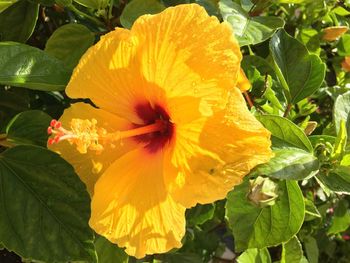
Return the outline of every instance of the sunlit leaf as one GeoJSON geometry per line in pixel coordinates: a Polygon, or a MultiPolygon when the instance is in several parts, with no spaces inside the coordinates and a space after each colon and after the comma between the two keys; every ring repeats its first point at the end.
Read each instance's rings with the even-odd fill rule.
{"type": "Polygon", "coordinates": [[[282,181],[278,184],[279,190],[279,196],[274,205],[260,208],[248,201],[247,196],[249,184],[247,180],[228,194],[226,208],[226,216],[232,229],[235,240],[236,250],[241,251],[250,248],[262,248],[270,246],[274,246],[287,241],[299,231],[304,219],[304,201],[302,193],[298,185],[295,181],[282,181]]]}
{"type": "Polygon", "coordinates": [[[270,255],[267,249],[265,248],[261,249],[251,248],[253,249],[248,249],[241,254],[237,259],[237,262],[240,263],[249,263],[253,262],[256,263],[271,263],[271,260],[270,255]]]}
{"type": "Polygon", "coordinates": [[[63,90],[68,82],[71,72],[65,68],[64,63],[41,50],[27,45],[11,42],[0,42],[0,84],[10,85],[37,90],[44,90],[48,91],[53,90],[63,90]]]}
{"type": "Polygon", "coordinates": [[[274,35],[270,41],[270,47],[271,53],[276,65],[276,72],[285,91],[288,101],[293,104],[298,102],[314,93],[321,85],[325,76],[325,65],[317,55],[309,53],[305,46],[297,40],[288,35],[284,30],[280,30],[274,35]]]}
{"type": "Polygon", "coordinates": [[[271,37],[276,30],[284,26],[284,22],[281,18],[272,16],[265,17],[261,16],[250,17],[248,13],[238,4],[230,0],[221,0],[219,3],[219,8],[222,16],[224,20],[231,24],[233,28],[234,33],[241,47],[242,46],[254,44],[257,44],[266,40],[271,37]]]}

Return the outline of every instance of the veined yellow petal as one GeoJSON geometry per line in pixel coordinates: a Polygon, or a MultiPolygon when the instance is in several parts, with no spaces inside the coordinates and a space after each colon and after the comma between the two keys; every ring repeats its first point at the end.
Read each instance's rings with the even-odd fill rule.
{"type": "Polygon", "coordinates": [[[242,179],[252,168],[261,163],[267,162],[271,158],[272,154],[271,149],[270,134],[254,117],[248,110],[243,98],[238,89],[234,89],[230,97],[230,102],[225,110],[218,112],[209,118],[201,118],[184,125],[177,126],[177,139],[172,155],[166,158],[172,158],[172,162],[166,169],[167,178],[172,186],[172,194],[176,200],[187,207],[193,206],[197,203],[209,203],[225,197],[228,191],[232,190],[234,186],[240,183],[242,179]]]}
{"type": "Polygon", "coordinates": [[[154,83],[166,91],[167,97],[187,96],[202,98],[201,107],[202,113],[211,113],[212,105],[221,106],[226,105],[227,91],[236,85],[241,57],[239,46],[233,35],[231,27],[225,23],[220,23],[216,17],[209,17],[204,8],[196,4],[180,5],[168,8],[161,13],[154,15],[146,15],[139,18],[132,27],[132,33],[137,35],[139,39],[143,44],[140,48],[139,58],[143,76],[150,82],[154,83]]]}
{"type": "MultiPolygon", "coordinates": [[[[113,145],[106,145],[101,153],[97,154],[93,151],[89,151],[85,154],[81,154],[76,148],[67,141],[63,141],[57,144],[49,145],[50,149],[57,152],[72,165],[82,181],[86,184],[88,190],[92,195],[94,185],[103,172],[117,159],[122,155],[135,147],[136,143],[131,140],[124,140],[113,145]]],[[[76,103],[64,111],[64,113],[60,119],[64,127],[70,127],[70,121],[74,118],[85,119],[89,119],[93,118],[97,120],[98,124],[101,128],[105,128],[111,132],[120,130],[124,130],[131,125],[127,121],[100,109],[97,109],[85,103],[76,103]]]]}
{"type": "Polygon", "coordinates": [[[95,186],[95,193],[92,199],[92,213],[90,221],[90,226],[98,233],[104,236],[112,242],[116,243],[121,247],[126,247],[126,252],[138,258],[144,257],[146,254],[163,253],[173,248],[181,246],[181,239],[184,235],[185,231],[185,208],[180,204],[174,201],[168,192],[163,177],[163,156],[162,152],[153,155],[141,148],[132,151],[126,154],[111,165],[97,182],[95,186]]]}

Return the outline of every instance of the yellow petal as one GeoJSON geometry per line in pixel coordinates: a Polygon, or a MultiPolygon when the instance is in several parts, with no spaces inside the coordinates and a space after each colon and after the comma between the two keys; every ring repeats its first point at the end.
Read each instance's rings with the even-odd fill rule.
{"type": "MultiPolygon", "coordinates": [[[[113,162],[122,155],[135,147],[135,143],[131,140],[125,140],[113,145],[105,145],[103,150],[99,155],[94,151],[89,151],[85,154],[81,154],[76,148],[67,141],[63,141],[49,146],[51,150],[55,151],[61,154],[61,156],[71,164],[72,164],[75,170],[81,179],[86,185],[89,192],[93,193],[94,184],[101,175],[111,164],[113,162]]],[[[84,103],[75,103],[70,108],[66,109],[60,119],[63,127],[69,128],[71,119],[73,118],[86,119],[96,119],[99,126],[111,132],[127,129],[130,124],[126,121],[100,109],[96,109],[89,105],[84,103]]]]}
{"type": "Polygon", "coordinates": [[[196,4],[173,6],[156,15],[146,15],[139,18],[132,27],[132,33],[138,36],[139,41],[143,43],[140,47],[140,63],[143,76],[150,82],[154,83],[166,91],[167,97],[186,96],[202,98],[201,106],[210,108],[206,112],[210,114],[211,105],[225,105],[227,97],[227,91],[236,85],[241,57],[239,46],[233,35],[231,27],[225,23],[220,23],[216,17],[209,17],[204,8],[196,4]]]}
{"type": "Polygon", "coordinates": [[[248,110],[244,100],[238,89],[234,89],[231,94],[230,101],[226,109],[217,113],[209,118],[201,118],[184,125],[178,125],[176,143],[172,155],[166,158],[172,158],[172,163],[166,169],[168,175],[167,179],[171,185],[172,194],[176,200],[187,207],[193,206],[197,203],[210,203],[216,200],[224,198],[228,191],[232,190],[235,185],[239,184],[244,176],[254,167],[259,164],[266,162],[271,158],[272,154],[270,147],[270,134],[254,117],[248,110]]]}
{"type": "Polygon", "coordinates": [[[238,77],[237,87],[243,92],[246,91],[250,89],[251,85],[244,72],[242,68],[241,67],[238,77]]]}
{"type": "Polygon", "coordinates": [[[328,27],[323,30],[323,34],[322,39],[328,41],[333,41],[337,40],[340,36],[347,32],[349,28],[346,26],[331,26],[333,27],[328,27]]]}
{"type": "Polygon", "coordinates": [[[173,248],[181,246],[181,239],[184,235],[185,231],[185,208],[178,203],[174,201],[167,191],[163,176],[163,155],[160,151],[158,154],[149,154],[143,149],[136,149],[126,154],[111,165],[97,182],[95,186],[95,193],[92,199],[92,212],[90,222],[90,226],[98,233],[104,236],[112,242],[116,243],[121,247],[126,247],[126,252],[138,258],[144,257],[146,254],[163,253],[173,248]]]}
{"type": "Polygon", "coordinates": [[[143,102],[149,97],[158,97],[158,94],[152,94],[152,90],[155,92],[161,92],[161,89],[154,84],[146,82],[140,73],[139,66],[137,61],[136,54],[139,44],[137,37],[132,35],[129,30],[119,28],[101,37],[101,40],[84,54],[74,71],[66,90],[67,95],[72,98],[89,98],[98,106],[103,109],[136,123],[140,120],[134,111],[135,105],[139,102],[143,102]]]}

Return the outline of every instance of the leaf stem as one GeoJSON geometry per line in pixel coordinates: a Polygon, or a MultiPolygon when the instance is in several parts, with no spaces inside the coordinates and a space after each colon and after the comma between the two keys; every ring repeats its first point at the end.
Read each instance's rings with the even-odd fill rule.
{"type": "Polygon", "coordinates": [[[101,21],[96,18],[89,15],[81,11],[74,6],[75,5],[71,5],[67,7],[69,9],[78,15],[90,20],[97,24],[99,26],[103,27],[104,25],[101,21]]]}
{"type": "Polygon", "coordinates": [[[293,104],[289,103],[288,104],[285,111],[283,115],[283,117],[287,117],[288,116],[290,111],[292,107],[292,105],[293,104]]]}

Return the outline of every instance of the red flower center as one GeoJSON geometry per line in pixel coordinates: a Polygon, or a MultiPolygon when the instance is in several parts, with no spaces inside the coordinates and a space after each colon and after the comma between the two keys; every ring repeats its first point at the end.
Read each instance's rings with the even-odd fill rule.
{"type": "Polygon", "coordinates": [[[157,104],[152,106],[149,102],[136,104],[135,109],[136,113],[141,119],[144,123],[140,125],[138,124],[134,124],[135,129],[136,128],[151,124],[158,123],[162,126],[161,130],[145,134],[140,135],[133,137],[139,142],[146,143],[146,149],[151,153],[155,153],[163,148],[167,144],[171,141],[175,133],[175,125],[171,122],[170,117],[167,111],[161,106],[157,104]]]}

